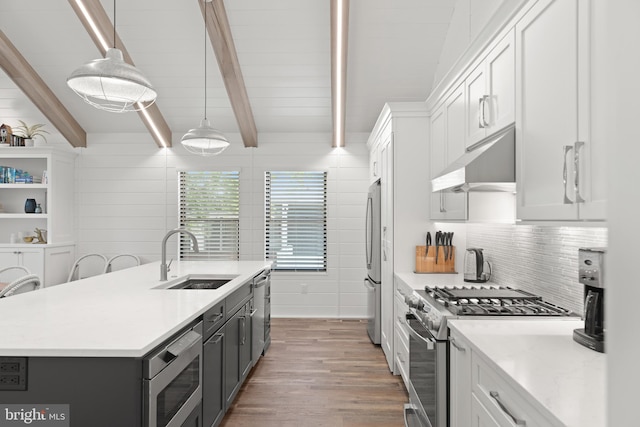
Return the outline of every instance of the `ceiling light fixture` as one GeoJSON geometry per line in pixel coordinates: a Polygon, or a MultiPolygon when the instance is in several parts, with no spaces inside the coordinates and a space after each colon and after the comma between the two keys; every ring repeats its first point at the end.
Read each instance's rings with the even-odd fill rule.
{"type": "Polygon", "coordinates": [[[219,154],[227,148],[230,144],[224,135],[218,130],[212,127],[207,117],[207,45],[207,30],[206,26],[207,14],[207,5],[211,0],[204,0],[204,19],[205,23],[204,28],[204,117],[201,122],[199,127],[190,130],[182,137],[181,142],[185,149],[189,152],[203,156],[211,156],[219,154]]]}
{"type": "Polygon", "coordinates": [[[346,71],[348,28],[349,0],[332,0],[331,4],[332,54],[332,101],[333,123],[333,147],[343,147],[345,144],[345,128],[344,124],[345,120],[346,84],[346,71]]]}
{"type": "MultiPolygon", "coordinates": [[[[111,112],[122,112],[139,111],[147,108],[155,102],[157,93],[147,78],[134,66],[124,61],[122,51],[116,48],[116,0],[114,0],[113,33],[113,48],[107,49],[105,57],[88,62],[74,71],[67,80],[67,85],[86,102],[96,108],[111,112]]],[[[92,29],[98,29],[81,2],[76,2],[86,17],[92,29]]],[[[95,32],[103,45],[104,40],[100,31],[95,32]]]]}

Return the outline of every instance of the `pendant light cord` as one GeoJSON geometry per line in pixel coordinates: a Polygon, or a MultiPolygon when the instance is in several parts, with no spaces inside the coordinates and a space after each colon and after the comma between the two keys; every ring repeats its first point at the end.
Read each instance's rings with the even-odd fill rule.
{"type": "Polygon", "coordinates": [[[207,4],[206,0],[203,0],[204,12],[204,119],[207,120],[207,21],[206,23],[207,15],[207,4]]]}

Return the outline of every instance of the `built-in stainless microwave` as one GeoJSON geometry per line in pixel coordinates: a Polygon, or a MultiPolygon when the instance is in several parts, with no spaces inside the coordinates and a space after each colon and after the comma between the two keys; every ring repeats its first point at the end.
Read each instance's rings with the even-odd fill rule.
{"type": "Polygon", "coordinates": [[[202,321],[183,333],[165,347],[155,352],[146,359],[144,365],[145,427],[177,427],[182,426],[192,413],[201,404],[202,395],[202,321]]]}

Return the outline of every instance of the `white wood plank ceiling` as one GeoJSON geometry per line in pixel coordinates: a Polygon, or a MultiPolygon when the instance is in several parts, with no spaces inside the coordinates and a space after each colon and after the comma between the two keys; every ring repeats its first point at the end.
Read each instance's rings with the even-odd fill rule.
{"type": "MultiPolygon", "coordinates": [[[[331,133],[330,0],[226,0],[225,5],[258,133],[303,132],[331,133]]],[[[347,72],[346,132],[370,132],[385,101],[425,100],[432,89],[433,78],[456,0],[351,0],[347,72]]],[[[174,135],[174,144],[184,132],[198,124],[204,113],[204,65],[203,60],[204,24],[197,0],[119,0],[117,4],[117,31],[138,68],[151,80],[159,94],[157,104],[174,135]]],[[[67,1],[61,0],[0,0],[0,28],[88,133],[121,132],[147,132],[136,114],[110,114],[90,108],[66,86],[66,78],[77,66],[101,56],[67,1]]],[[[212,49],[208,45],[208,116],[214,125],[226,133],[239,133],[238,127],[212,49]]],[[[0,122],[14,123],[18,118],[32,122],[47,122],[43,115],[33,107],[4,73],[0,71],[0,122]]],[[[113,0],[101,0],[104,9],[112,16],[113,0]]]]}

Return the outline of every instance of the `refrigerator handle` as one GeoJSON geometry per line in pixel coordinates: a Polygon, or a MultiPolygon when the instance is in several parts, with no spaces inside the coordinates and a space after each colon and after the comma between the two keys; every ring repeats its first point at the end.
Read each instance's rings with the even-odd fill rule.
{"type": "Polygon", "coordinates": [[[364,281],[364,285],[368,290],[375,291],[375,287],[372,285],[371,281],[367,278],[365,278],[364,281]]]}
{"type": "Polygon", "coordinates": [[[366,259],[367,269],[371,268],[372,259],[372,255],[373,223],[373,219],[372,217],[373,213],[372,198],[368,197],[367,201],[366,222],[366,259]]]}

